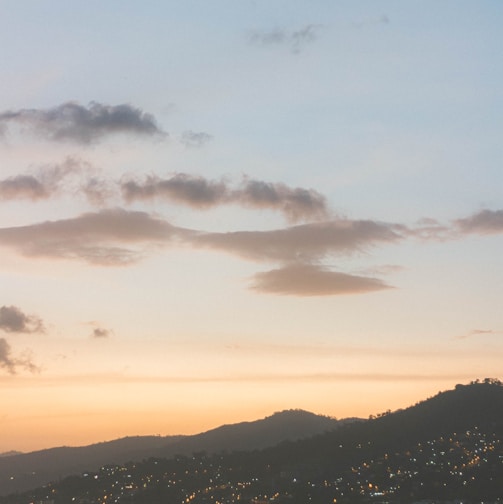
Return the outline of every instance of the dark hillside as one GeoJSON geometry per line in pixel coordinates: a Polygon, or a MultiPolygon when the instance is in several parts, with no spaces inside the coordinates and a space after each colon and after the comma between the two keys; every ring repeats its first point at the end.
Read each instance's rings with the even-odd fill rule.
{"type": "MultiPolygon", "coordinates": [[[[260,450],[209,453],[202,451],[170,458],[150,458],[143,461],[104,467],[86,475],[67,478],[28,493],[0,498],[0,504],[27,504],[50,500],[57,504],[77,503],[103,504],[105,494],[108,502],[120,504],[163,504],[167,502],[183,502],[193,504],[274,502],[278,504],[340,504],[371,503],[410,504],[420,502],[451,503],[501,502],[503,498],[503,386],[498,380],[485,380],[441,393],[404,410],[385,414],[364,422],[354,422],[308,439],[287,440],[273,447],[260,450]]],[[[209,432],[214,441],[227,433],[232,437],[237,426],[225,426],[209,432]]],[[[262,429],[245,424],[235,433],[239,442],[239,432],[258,435],[262,429]]],[[[275,425],[281,415],[268,418],[267,426],[275,425]]],[[[310,418],[301,411],[296,418],[310,418]]]]}

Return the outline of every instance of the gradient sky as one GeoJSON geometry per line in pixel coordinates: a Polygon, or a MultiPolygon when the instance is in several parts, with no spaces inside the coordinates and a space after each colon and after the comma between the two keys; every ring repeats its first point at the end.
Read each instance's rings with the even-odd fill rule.
{"type": "Polygon", "coordinates": [[[500,1],[262,0],[107,1],[7,0],[0,3],[0,206],[0,451],[37,449],[59,445],[81,445],[129,435],[195,433],[226,423],[257,419],[287,408],[300,408],[337,417],[364,416],[405,407],[445,389],[481,377],[502,377],[503,347],[503,120],[503,5],[500,1]]]}

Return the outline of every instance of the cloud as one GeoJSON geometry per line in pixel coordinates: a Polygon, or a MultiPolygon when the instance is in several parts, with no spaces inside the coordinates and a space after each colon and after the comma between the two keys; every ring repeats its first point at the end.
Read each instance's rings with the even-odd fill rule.
{"type": "MultiPolygon", "coordinates": [[[[243,373],[236,375],[217,374],[206,376],[178,376],[126,375],[117,373],[74,375],[67,375],[60,378],[60,383],[84,383],[95,382],[101,385],[106,384],[148,383],[153,384],[159,383],[163,384],[192,383],[198,384],[211,383],[241,382],[257,383],[304,382],[308,381],[322,383],[344,381],[356,381],[371,382],[380,381],[397,383],[397,381],[414,382],[430,381],[437,382],[441,380],[453,382],[466,381],[474,378],[471,374],[432,373],[398,373],[376,372],[369,371],[360,373],[345,372],[293,373],[259,373],[243,373]]],[[[42,378],[39,382],[43,383],[49,381],[54,385],[54,378],[42,378]]]]}
{"type": "Polygon", "coordinates": [[[187,147],[192,148],[197,147],[195,148],[201,147],[205,144],[212,140],[213,137],[209,134],[204,132],[194,132],[189,130],[182,133],[180,141],[187,147]]]}
{"type": "Polygon", "coordinates": [[[28,257],[43,257],[81,260],[100,265],[124,265],[137,261],[143,256],[146,246],[153,246],[174,241],[189,231],[174,227],[164,221],[153,217],[143,212],[129,212],[122,209],[109,209],[98,212],[87,213],[75,218],[46,222],[25,226],[0,229],[0,245],[12,247],[28,257]]]}
{"type": "Polygon", "coordinates": [[[272,183],[245,178],[236,188],[223,180],[209,180],[203,177],[181,173],[177,173],[169,178],[162,179],[155,176],[150,176],[143,182],[132,180],[124,180],[121,185],[122,195],[126,201],[155,199],[159,198],[181,203],[194,208],[203,209],[229,204],[235,204],[249,208],[277,210],[287,217],[288,221],[295,222],[302,220],[316,220],[328,217],[329,213],[325,197],[314,189],[293,188],[281,183],[272,183]]]}
{"type": "Polygon", "coordinates": [[[476,329],[472,330],[466,334],[457,337],[456,339],[465,339],[478,336],[497,335],[503,334],[503,331],[498,331],[490,329],[476,329]]]}
{"type": "Polygon", "coordinates": [[[127,201],[138,200],[145,200],[157,198],[162,198],[182,203],[195,208],[207,208],[216,206],[227,200],[227,196],[228,190],[226,184],[222,181],[211,181],[201,177],[178,173],[167,179],[163,179],[153,176],[148,177],[143,184],[132,180],[126,181],[122,183],[121,188],[123,196],[127,201]]]}
{"type": "Polygon", "coordinates": [[[122,104],[113,106],[92,102],[86,107],[74,102],[68,102],[49,109],[24,109],[0,112],[0,133],[4,133],[13,125],[29,130],[38,135],[53,141],[71,141],[86,144],[99,140],[109,135],[119,133],[127,133],[145,136],[154,136],[163,137],[167,135],[159,128],[154,117],[128,104],[122,104]]]}
{"type": "Polygon", "coordinates": [[[40,167],[31,174],[22,174],[4,179],[0,181],[0,200],[28,199],[34,201],[43,199],[47,199],[58,193],[69,176],[74,176],[90,169],[90,165],[71,157],[67,157],[62,163],[44,165],[40,167]]]}
{"type": "Polygon", "coordinates": [[[0,309],[0,330],[11,333],[40,333],[44,332],[44,326],[42,321],[39,317],[32,315],[28,315],[22,312],[18,307],[12,306],[2,306],[0,309]]]}
{"type": "Polygon", "coordinates": [[[319,24],[308,24],[298,30],[290,31],[278,28],[268,31],[252,31],[249,36],[250,43],[263,46],[280,45],[287,45],[293,53],[298,54],[303,49],[305,45],[311,43],[316,40],[318,30],[323,26],[319,24]]]}
{"type": "Polygon", "coordinates": [[[491,234],[503,233],[503,210],[483,210],[466,218],[456,220],[455,223],[460,231],[464,233],[491,234]]]}
{"type": "Polygon", "coordinates": [[[356,294],[391,288],[380,280],[375,278],[358,276],[332,271],[322,266],[306,264],[293,264],[280,268],[255,274],[253,278],[251,289],[263,293],[269,293],[283,295],[308,296],[322,296],[356,294]]]}
{"type": "Polygon", "coordinates": [[[316,220],[328,217],[329,214],[325,197],[316,191],[311,189],[297,188],[292,188],[280,183],[271,183],[255,180],[247,180],[242,188],[234,192],[233,199],[236,202],[240,202],[245,206],[256,208],[265,208],[276,209],[280,211],[292,222],[307,219],[314,219],[316,220]]]}
{"type": "Polygon", "coordinates": [[[9,374],[16,374],[18,368],[21,368],[31,372],[38,372],[40,369],[31,360],[30,356],[26,355],[16,358],[11,355],[11,348],[7,341],[3,338],[0,338],[0,368],[6,369],[9,374]]]}
{"type": "Polygon", "coordinates": [[[0,181],[0,199],[6,200],[23,199],[37,200],[42,199],[47,199],[50,195],[50,190],[42,184],[43,183],[34,176],[28,175],[18,175],[0,181]]]}
{"type": "Polygon", "coordinates": [[[91,337],[97,339],[107,338],[111,336],[111,331],[107,329],[98,327],[94,328],[91,334],[91,337]]]}
{"type": "Polygon", "coordinates": [[[86,198],[91,205],[101,207],[105,205],[108,201],[114,197],[115,192],[110,182],[96,177],[90,177],[80,185],[80,191],[86,198]]]}
{"type": "Polygon", "coordinates": [[[339,219],[330,221],[305,224],[269,231],[242,231],[223,233],[201,233],[191,238],[196,245],[226,251],[252,260],[270,260],[287,262],[291,261],[306,262],[321,258],[329,254],[348,254],[364,250],[368,247],[380,243],[392,243],[402,239],[402,235],[396,231],[394,225],[367,220],[352,220],[339,219]]]}

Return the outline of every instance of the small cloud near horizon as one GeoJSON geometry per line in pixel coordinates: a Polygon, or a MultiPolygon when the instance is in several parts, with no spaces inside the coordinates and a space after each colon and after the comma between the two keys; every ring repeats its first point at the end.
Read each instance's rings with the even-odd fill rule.
{"type": "Polygon", "coordinates": [[[503,331],[499,331],[490,329],[474,329],[463,335],[457,336],[456,339],[467,339],[472,337],[488,335],[502,335],[503,331]]]}
{"type": "Polygon", "coordinates": [[[13,357],[12,354],[10,345],[5,338],[0,338],[0,367],[6,370],[10,375],[16,375],[19,369],[23,369],[32,373],[39,372],[40,368],[34,364],[30,356],[26,353],[18,357],[13,357]]]}
{"type": "Polygon", "coordinates": [[[42,319],[34,315],[28,315],[21,311],[21,309],[15,306],[5,306],[0,307],[0,330],[10,333],[44,333],[45,331],[44,325],[42,319]]]}

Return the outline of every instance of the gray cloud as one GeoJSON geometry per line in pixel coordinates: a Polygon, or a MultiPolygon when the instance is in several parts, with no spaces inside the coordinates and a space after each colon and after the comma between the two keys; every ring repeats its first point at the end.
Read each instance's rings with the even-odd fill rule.
{"type": "Polygon", "coordinates": [[[293,53],[297,54],[303,49],[305,45],[311,43],[317,39],[318,32],[322,25],[318,24],[308,24],[298,30],[290,31],[278,28],[268,31],[254,31],[250,33],[249,37],[250,43],[263,46],[280,45],[286,45],[293,53]]]}
{"type": "Polygon", "coordinates": [[[91,337],[97,339],[107,338],[111,336],[111,331],[107,329],[99,327],[95,328],[94,328],[92,332],[91,337]]]}
{"type": "Polygon", "coordinates": [[[201,147],[205,144],[212,140],[213,137],[207,133],[203,132],[195,132],[190,130],[182,133],[180,140],[182,144],[183,144],[187,147],[197,147],[195,148],[201,147]]]}
{"type": "Polygon", "coordinates": [[[50,198],[60,190],[69,176],[81,173],[85,170],[89,169],[90,165],[74,158],[68,157],[62,163],[56,164],[44,165],[40,167],[31,174],[22,174],[12,177],[6,179],[0,180],[0,200],[28,199],[34,201],[50,198]]]}
{"type": "Polygon", "coordinates": [[[216,206],[227,200],[228,196],[228,190],[224,181],[210,181],[202,177],[194,176],[181,173],[173,175],[170,179],[163,179],[153,176],[148,177],[144,183],[140,183],[132,180],[126,181],[122,183],[121,188],[123,196],[127,201],[138,200],[145,200],[157,198],[163,198],[182,203],[195,208],[207,208],[216,206]]]}
{"type": "Polygon", "coordinates": [[[455,223],[462,233],[492,234],[503,233],[503,210],[483,210],[466,218],[456,220],[455,223]]]}
{"type": "Polygon", "coordinates": [[[269,293],[283,295],[308,296],[322,296],[358,294],[391,288],[380,280],[375,278],[359,276],[333,271],[321,266],[308,264],[293,264],[265,272],[261,272],[254,275],[251,289],[263,293],[269,293]]]}
{"type": "Polygon", "coordinates": [[[11,348],[7,341],[3,338],[0,338],[0,368],[6,369],[8,373],[12,374],[16,374],[18,368],[21,368],[31,372],[36,372],[40,369],[32,362],[31,358],[27,355],[19,357],[13,357],[11,353],[11,348]]]}
{"type": "Polygon", "coordinates": [[[233,201],[242,203],[243,205],[256,208],[267,208],[276,209],[282,212],[289,220],[293,222],[305,219],[319,219],[328,217],[328,213],[327,203],[325,197],[316,191],[311,189],[297,188],[292,188],[280,183],[270,183],[262,181],[252,180],[247,180],[242,188],[233,192],[233,201]]]}
{"type": "Polygon", "coordinates": [[[393,243],[403,238],[395,229],[395,225],[366,220],[355,221],[339,219],[320,223],[311,223],[270,231],[242,231],[223,233],[201,233],[191,238],[196,245],[226,251],[249,259],[258,260],[291,261],[305,262],[321,258],[329,254],[346,254],[364,250],[370,246],[379,243],[393,243]]]}
{"type": "Polygon", "coordinates": [[[28,315],[22,312],[18,307],[12,306],[2,306],[0,309],[0,330],[11,333],[40,333],[44,332],[44,326],[42,321],[39,317],[32,315],[28,315]]]}
{"type": "Polygon", "coordinates": [[[12,247],[27,256],[72,259],[77,259],[100,265],[125,265],[139,260],[145,252],[145,246],[155,246],[163,243],[172,242],[189,232],[173,226],[162,220],[154,218],[143,212],[130,212],[120,209],[113,209],[92,213],[87,213],[75,218],[56,221],[50,221],[27,226],[0,229],[0,245],[12,247]]]}
{"type": "Polygon", "coordinates": [[[49,109],[23,109],[12,111],[5,111],[0,114],[0,133],[4,133],[13,125],[22,127],[50,140],[57,141],[71,141],[85,144],[99,140],[111,134],[120,133],[127,133],[148,136],[163,136],[167,135],[158,126],[153,116],[127,104],[122,104],[114,106],[92,102],[86,107],[74,102],[68,102],[49,109]]]}
{"type": "Polygon", "coordinates": [[[285,215],[289,221],[294,222],[301,220],[309,220],[327,218],[329,214],[325,197],[313,189],[292,188],[280,183],[272,183],[245,178],[239,186],[233,187],[222,180],[209,180],[199,176],[178,173],[167,179],[151,176],[143,182],[132,180],[126,180],[122,182],[121,189],[124,199],[129,202],[136,200],[145,200],[161,198],[188,205],[194,208],[208,208],[226,204],[236,204],[251,208],[266,209],[271,209],[279,211],[285,215]]]}
{"type": "Polygon", "coordinates": [[[109,181],[92,176],[87,178],[88,179],[81,184],[79,189],[91,205],[101,207],[105,205],[109,200],[113,198],[115,193],[114,189],[109,181]]]}
{"type": "Polygon", "coordinates": [[[32,175],[18,175],[0,181],[0,199],[6,200],[23,199],[37,200],[42,199],[46,199],[50,196],[50,192],[49,188],[45,187],[42,182],[32,175]]]}

